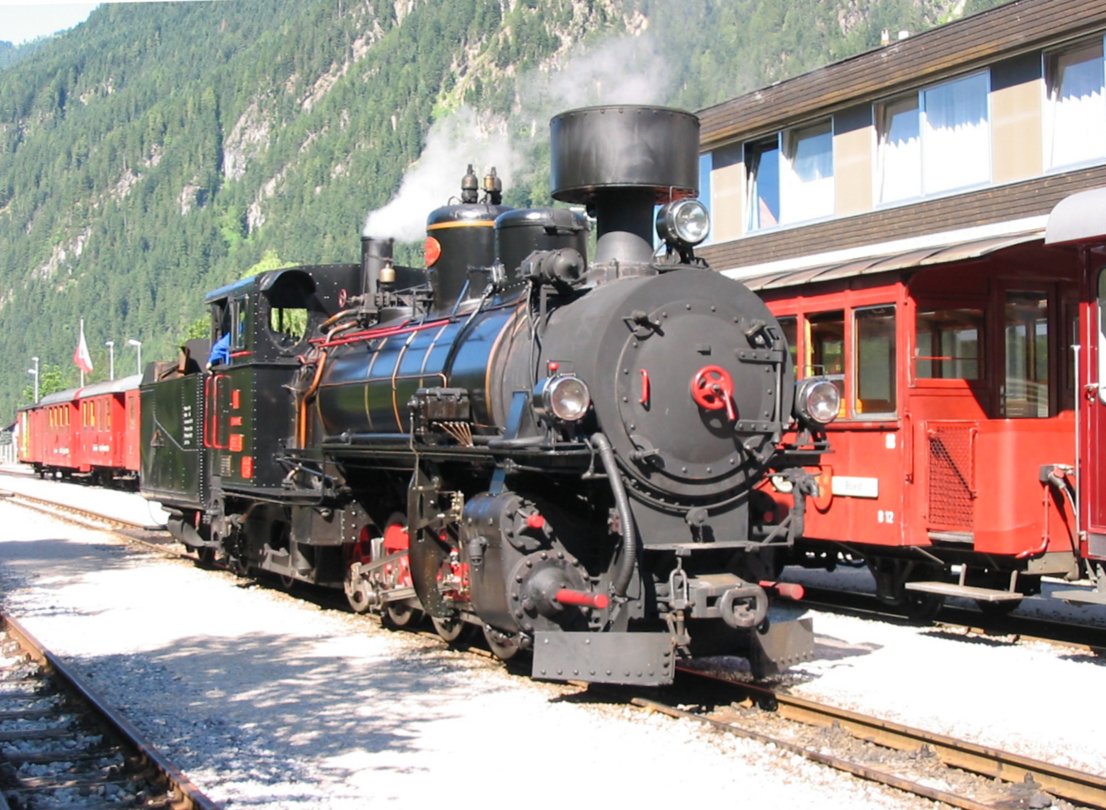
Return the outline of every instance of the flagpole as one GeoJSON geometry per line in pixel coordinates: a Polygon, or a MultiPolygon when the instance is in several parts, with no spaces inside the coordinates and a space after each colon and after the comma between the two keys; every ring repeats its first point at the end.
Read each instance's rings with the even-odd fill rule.
{"type": "MultiPolygon", "coordinates": [[[[80,321],[80,341],[79,346],[85,346],[85,341],[83,327],[84,322],[83,317],[80,321]]],[[[82,366],[80,369],[80,387],[84,388],[85,382],[85,373],[82,366]]]]}

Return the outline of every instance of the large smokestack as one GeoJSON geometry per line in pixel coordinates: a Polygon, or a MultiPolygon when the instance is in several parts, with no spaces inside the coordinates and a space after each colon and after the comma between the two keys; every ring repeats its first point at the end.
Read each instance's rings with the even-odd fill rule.
{"type": "Polygon", "coordinates": [[[552,197],[565,202],[584,204],[592,208],[597,220],[597,263],[615,259],[621,262],[649,263],[653,254],[653,205],[698,193],[698,165],[699,119],[691,113],[670,108],[632,105],[611,105],[570,110],[551,119],[552,197]]]}

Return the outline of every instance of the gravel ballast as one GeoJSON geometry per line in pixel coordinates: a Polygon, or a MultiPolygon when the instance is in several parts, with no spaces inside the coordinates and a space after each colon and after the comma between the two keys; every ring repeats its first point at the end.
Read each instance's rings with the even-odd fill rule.
{"type": "MultiPolygon", "coordinates": [[[[767,808],[933,806],[754,743],[703,733],[699,725],[598,702],[577,686],[539,683],[510,673],[497,663],[450,650],[433,637],[389,632],[370,619],[328,609],[235,578],[125,546],[106,534],[77,528],[0,501],[0,582],[4,606],[48,647],[69,660],[212,798],[230,808],[362,808],[370,803],[413,808],[444,802],[457,807],[486,807],[520,801],[532,809],[608,799],[644,808],[716,800],[767,808]]],[[[819,659],[794,669],[788,679],[796,693],[1078,768],[1106,774],[1106,758],[1100,738],[1106,711],[1096,697],[1106,674],[1102,657],[1053,645],[967,637],[946,631],[815,613],[819,659]]]]}

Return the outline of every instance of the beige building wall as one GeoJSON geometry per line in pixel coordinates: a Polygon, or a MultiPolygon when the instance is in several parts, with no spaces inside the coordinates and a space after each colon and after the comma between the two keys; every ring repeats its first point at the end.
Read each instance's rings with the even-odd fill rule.
{"type": "Polygon", "coordinates": [[[872,210],[872,181],[875,135],[873,127],[869,125],[834,134],[833,143],[834,207],[834,216],[843,217],[872,210]]]}
{"type": "Polygon", "coordinates": [[[997,184],[1037,177],[1043,173],[1043,101],[1044,89],[1039,67],[1040,55],[1034,54],[1020,62],[993,66],[990,105],[992,144],[992,182],[997,184]]]}
{"type": "Polygon", "coordinates": [[[740,158],[740,145],[729,145],[715,150],[712,154],[713,162],[711,178],[712,232],[711,237],[713,241],[724,241],[742,236],[744,219],[744,164],[740,158]]]}

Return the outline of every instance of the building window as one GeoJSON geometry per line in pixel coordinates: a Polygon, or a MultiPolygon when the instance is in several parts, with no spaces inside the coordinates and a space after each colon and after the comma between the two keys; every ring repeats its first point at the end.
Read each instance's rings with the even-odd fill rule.
{"type": "Polygon", "coordinates": [[[879,203],[888,203],[921,196],[921,154],[919,100],[915,93],[909,96],[880,104],[876,113],[878,139],[877,156],[877,199],[879,203]]]}
{"type": "Polygon", "coordinates": [[[832,215],[834,211],[833,162],[833,137],[831,121],[827,120],[815,125],[793,129],[784,133],[785,157],[781,169],[780,221],[784,223],[798,222],[832,215]]]}
{"type": "Polygon", "coordinates": [[[980,380],[980,358],[982,350],[983,314],[981,309],[969,308],[947,309],[928,308],[917,311],[916,323],[915,372],[916,379],[951,379],[980,380]]]}
{"type": "Polygon", "coordinates": [[[877,105],[875,119],[877,123],[877,196],[880,203],[890,203],[922,195],[930,195],[985,183],[990,180],[990,132],[988,106],[989,76],[986,72],[942,83],[877,105]]]}
{"type": "Polygon", "coordinates": [[[1106,157],[1106,98],[1104,94],[1104,76],[1103,41],[1099,39],[1073,48],[1045,55],[1045,77],[1047,96],[1045,116],[1045,163],[1050,170],[1106,157]]]}
{"type": "Polygon", "coordinates": [[[779,225],[780,205],[780,150],[777,136],[773,136],[769,139],[746,144],[744,156],[747,182],[746,207],[746,231],[754,231],[779,225]]]}
{"type": "MultiPolygon", "coordinates": [[[[698,198],[706,208],[711,217],[713,225],[714,209],[712,198],[712,190],[711,177],[713,169],[713,153],[707,152],[699,155],[699,189],[698,198]]],[[[708,237],[702,244],[709,244],[713,241],[708,233],[708,237]]],[[[654,234],[655,248],[660,237],[654,234]]]]}
{"type": "Polygon", "coordinates": [[[895,311],[894,306],[881,306],[858,310],[854,314],[856,354],[855,358],[855,398],[853,411],[856,415],[893,414],[896,409],[896,344],[895,311]]]}
{"type": "Polygon", "coordinates": [[[829,216],[834,212],[833,161],[833,134],[831,121],[827,120],[813,125],[791,129],[765,139],[747,143],[744,150],[747,186],[746,211],[746,232],[829,216]]]}

